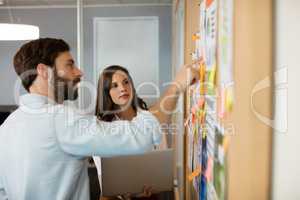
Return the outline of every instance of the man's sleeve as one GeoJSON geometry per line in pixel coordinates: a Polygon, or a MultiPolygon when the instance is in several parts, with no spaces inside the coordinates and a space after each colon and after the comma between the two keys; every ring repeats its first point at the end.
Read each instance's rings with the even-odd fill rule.
{"type": "Polygon", "coordinates": [[[54,120],[57,138],[59,143],[64,151],[72,155],[85,157],[86,156],[93,156],[95,155],[104,157],[120,155],[137,154],[152,150],[155,143],[159,142],[161,139],[160,125],[156,117],[147,111],[138,112],[137,116],[131,121],[122,120],[113,122],[106,122],[100,121],[94,116],[89,116],[77,114],[74,110],[67,108],[67,111],[57,113],[54,120]]]}

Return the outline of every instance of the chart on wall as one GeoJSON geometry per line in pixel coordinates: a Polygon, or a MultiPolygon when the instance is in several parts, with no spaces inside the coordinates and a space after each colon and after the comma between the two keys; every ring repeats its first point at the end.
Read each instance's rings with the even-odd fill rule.
{"type": "Polygon", "coordinates": [[[190,187],[190,191],[195,195],[190,195],[191,199],[208,200],[221,199],[226,199],[226,158],[229,142],[229,133],[224,121],[232,110],[234,101],[233,85],[234,87],[233,72],[233,0],[201,0],[199,6],[199,31],[193,35],[192,39],[195,43],[195,52],[193,52],[193,60],[199,63],[198,67],[200,76],[199,82],[189,88],[188,97],[188,111],[189,115],[186,124],[188,132],[187,137],[187,155],[186,163],[188,175],[187,177],[190,187]]]}

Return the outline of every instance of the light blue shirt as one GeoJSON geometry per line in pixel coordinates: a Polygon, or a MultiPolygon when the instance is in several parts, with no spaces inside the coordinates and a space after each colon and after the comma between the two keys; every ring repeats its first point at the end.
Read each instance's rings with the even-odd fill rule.
{"type": "Polygon", "coordinates": [[[33,94],[27,94],[20,97],[20,107],[10,115],[0,128],[0,200],[83,200],[89,200],[89,182],[87,170],[88,166],[86,158],[95,155],[103,157],[120,155],[137,154],[152,150],[154,144],[158,144],[161,138],[161,134],[158,121],[152,114],[147,111],[138,112],[137,116],[131,121],[117,121],[109,123],[100,121],[94,116],[81,115],[73,109],[67,106],[56,104],[44,96],[33,94]]]}

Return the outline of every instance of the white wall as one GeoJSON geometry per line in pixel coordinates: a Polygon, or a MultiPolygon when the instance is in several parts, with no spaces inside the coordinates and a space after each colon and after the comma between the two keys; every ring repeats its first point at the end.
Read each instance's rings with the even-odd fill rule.
{"type": "MultiPolygon", "coordinates": [[[[300,32],[300,0],[276,0],[276,7],[275,11],[276,21],[276,35],[275,39],[276,43],[275,61],[276,65],[275,70],[279,70],[287,66],[287,77],[288,83],[286,87],[282,84],[280,88],[277,87],[275,94],[275,118],[276,128],[284,130],[287,124],[287,129],[284,134],[275,130],[274,133],[273,160],[273,180],[272,195],[274,200],[300,200],[300,132],[298,127],[300,123],[300,119],[298,115],[300,111],[299,105],[300,101],[300,66],[299,68],[300,60],[300,38],[299,40],[300,32]],[[287,98],[283,97],[286,92],[288,94],[287,98]],[[285,113],[287,113],[287,118],[285,117],[285,113]],[[287,88],[287,92],[283,91],[287,88]]],[[[283,79],[284,81],[284,70],[280,70],[283,79]]]]}
{"type": "Polygon", "coordinates": [[[138,95],[149,105],[153,104],[157,99],[156,93],[159,85],[159,29],[158,27],[159,21],[157,16],[153,17],[142,17],[137,17],[94,18],[94,37],[95,41],[94,48],[95,55],[94,56],[95,61],[94,68],[95,85],[97,85],[99,75],[106,66],[113,65],[120,65],[126,67],[131,75],[138,95]]]}
{"type": "MultiPolygon", "coordinates": [[[[166,88],[162,86],[164,82],[170,81],[171,77],[171,6],[117,6],[113,7],[90,7],[84,8],[83,13],[84,48],[83,52],[84,56],[84,65],[83,67],[85,80],[93,82],[93,69],[94,65],[93,60],[93,47],[94,43],[93,38],[93,17],[121,17],[144,16],[157,16],[159,19],[159,77],[158,77],[161,91],[166,88]]],[[[40,33],[41,37],[49,37],[62,38],[70,44],[74,57],[76,58],[77,39],[76,18],[76,8],[22,8],[18,9],[12,9],[11,12],[15,22],[32,24],[40,27],[40,33]]],[[[0,105],[15,105],[13,90],[17,77],[14,71],[12,61],[15,53],[24,42],[13,42],[0,41],[0,105]]],[[[6,23],[10,22],[10,16],[8,10],[0,8],[0,22],[6,23]]],[[[84,100],[87,104],[95,97],[85,93],[84,100]]]]}

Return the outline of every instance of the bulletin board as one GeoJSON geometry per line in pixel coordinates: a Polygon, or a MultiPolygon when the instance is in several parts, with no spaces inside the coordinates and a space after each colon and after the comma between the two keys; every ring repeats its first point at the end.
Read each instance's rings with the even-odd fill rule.
{"type": "Polygon", "coordinates": [[[209,200],[221,199],[226,199],[227,167],[227,153],[230,135],[230,126],[227,128],[226,119],[230,114],[233,108],[234,102],[233,53],[233,0],[201,0],[196,3],[187,5],[192,7],[193,13],[197,13],[197,21],[186,25],[194,26],[189,30],[194,31],[190,40],[193,51],[189,53],[192,61],[197,61],[196,67],[199,71],[200,81],[189,88],[186,97],[186,115],[185,128],[186,126],[185,159],[186,199],[209,200]]]}

